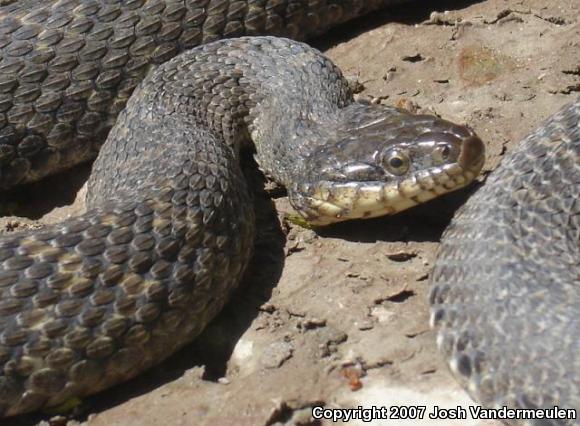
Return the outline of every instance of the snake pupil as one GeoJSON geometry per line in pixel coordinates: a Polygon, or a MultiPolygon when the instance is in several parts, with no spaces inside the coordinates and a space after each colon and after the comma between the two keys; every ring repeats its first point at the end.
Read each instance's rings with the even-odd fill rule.
{"type": "Polygon", "coordinates": [[[397,169],[403,166],[403,160],[400,158],[397,157],[390,159],[390,164],[393,168],[397,169]]]}
{"type": "Polygon", "coordinates": [[[406,173],[409,169],[409,164],[410,160],[408,154],[404,151],[396,148],[394,149],[390,149],[385,152],[382,157],[383,166],[387,169],[388,172],[396,176],[400,176],[406,173]]]}

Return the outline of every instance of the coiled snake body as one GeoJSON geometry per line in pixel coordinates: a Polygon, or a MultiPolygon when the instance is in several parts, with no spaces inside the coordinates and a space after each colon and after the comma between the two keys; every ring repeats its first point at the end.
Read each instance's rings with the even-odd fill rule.
{"type": "MultiPolygon", "coordinates": [[[[469,183],[479,173],[483,160],[483,143],[468,129],[433,117],[415,116],[393,108],[355,103],[340,71],[317,51],[295,41],[268,37],[213,41],[224,36],[265,33],[301,37],[395,1],[319,1],[309,2],[201,0],[183,1],[128,0],[122,1],[62,0],[42,6],[25,0],[0,9],[3,56],[0,65],[0,106],[4,111],[0,142],[0,188],[34,180],[94,156],[119,112],[123,110],[101,149],[88,184],[87,214],[41,230],[10,235],[0,240],[0,415],[7,416],[61,403],[70,397],[90,394],[127,379],[157,363],[194,338],[220,309],[239,280],[251,253],[254,223],[247,190],[238,165],[239,151],[251,142],[262,170],[287,187],[292,204],[311,222],[322,225],[340,220],[394,213],[469,183]],[[164,62],[140,84],[124,109],[128,97],[151,67],[164,62]],[[206,43],[169,61],[176,53],[206,43]]],[[[445,291],[438,291],[433,299],[442,300],[445,291]]]]}
{"type": "MultiPolygon", "coordinates": [[[[444,236],[437,264],[431,278],[432,322],[440,327],[438,342],[440,348],[449,359],[452,370],[466,388],[476,399],[489,406],[528,409],[557,407],[580,411],[580,323],[577,318],[580,310],[580,109],[580,98],[554,115],[504,158],[500,168],[491,175],[483,189],[477,192],[457,215],[444,236]]],[[[538,420],[530,424],[577,424],[577,419],[538,420]]]]}

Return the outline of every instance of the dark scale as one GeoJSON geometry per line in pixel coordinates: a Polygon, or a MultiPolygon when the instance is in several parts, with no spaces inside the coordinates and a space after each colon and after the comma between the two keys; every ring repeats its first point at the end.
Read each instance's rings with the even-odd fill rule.
{"type": "Polygon", "coordinates": [[[240,149],[252,144],[261,169],[287,188],[295,207],[310,221],[323,223],[395,212],[469,183],[480,171],[484,146],[471,130],[431,116],[415,116],[395,108],[354,103],[348,84],[336,66],[319,52],[303,44],[275,37],[249,37],[211,42],[228,36],[271,34],[302,38],[395,1],[316,1],[312,2],[203,0],[123,1],[62,0],[57,2],[22,1],[0,8],[0,189],[32,181],[97,156],[88,184],[87,213],[43,229],[0,237],[0,416],[8,416],[62,403],[72,397],[94,393],[128,379],[158,363],[195,338],[220,310],[240,280],[253,248],[254,214],[238,161],[240,149]],[[367,194],[377,198],[373,208],[367,194]]]}

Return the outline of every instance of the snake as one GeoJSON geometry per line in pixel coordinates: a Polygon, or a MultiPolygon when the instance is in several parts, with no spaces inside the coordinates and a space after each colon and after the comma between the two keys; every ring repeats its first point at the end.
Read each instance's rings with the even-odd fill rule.
{"type": "Polygon", "coordinates": [[[242,155],[253,155],[264,174],[285,187],[291,204],[310,223],[319,227],[340,221],[393,214],[468,184],[481,171],[485,146],[472,130],[431,115],[414,115],[397,108],[354,100],[350,83],[330,60],[309,46],[282,36],[299,38],[392,2],[340,1],[255,1],[61,0],[42,5],[24,0],[2,8],[0,85],[5,113],[0,139],[0,187],[7,188],[34,181],[98,154],[87,184],[86,213],[45,228],[2,236],[0,245],[0,416],[11,416],[53,406],[100,391],[131,378],[163,360],[194,339],[218,313],[240,281],[252,252],[255,228],[251,196],[240,166],[242,155]]]}
{"type": "Polygon", "coordinates": [[[580,322],[577,317],[580,310],[580,133],[580,97],[557,112],[504,157],[501,166],[491,174],[482,190],[476,192],[458,213],[444,234],[435,267],[431,277],[431,322],[438,330],[437,343],[458,380],[476,400],[489,407],[509,407],[530,413],[540,409],[558,408],[573,411],[571,415],[547,419],[513,418],[509,424],[556,425],[577,424],[580,410],[580,322]]]}
{"type": "MultiPolygon", "coordinates": [[[[484,159],[484,144],[471,129],[430,115],[414,115],[397,108],[354,100],[349,83],[337,67],[320,52],[298,41],[337,24],[399,2],[342,0],[297,1],[283,0],[65,0],[44,2],[21,0],[0,9],[0,190],[34,181],[96,157],[88,184],[86,213],[51,226],[0,236],[0,416],[12,416],[60,404],[71,398],[92,394],[127,380],[158,363],[194,339],[222,308],[239,283],[251,255],[255,225],[249,190],[238,163],[245,151],[253,154],[265,175],[286,187],[291,204],[309,222],[319,227],[340,221],[393,214],[469,184],[480,172],[484,159]]],[[[451,285],[436,283],[432,301],[444,304],[451,285]]],[[[452,318],[456,303],[435,311],[439,323],[452,318]]],[[[465,366],[465,349],[454,343],[449,356],[465,366]]],[[[451,324],[444,333],[460,332],[465,325],[451,324]]],[[[501,358],[504,350],[493,346],[488,352],[501,358]]],[[[547,358],[535,356],[541,367],[547,358]]],[[[493,372],[488,364],[480,371],[493,372]]],[[[502,388],[491,394],[505,395],[502,388]]]]}

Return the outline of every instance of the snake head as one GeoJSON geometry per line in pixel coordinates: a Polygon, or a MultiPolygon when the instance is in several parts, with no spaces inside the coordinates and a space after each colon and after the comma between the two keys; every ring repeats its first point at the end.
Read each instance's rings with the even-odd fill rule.
{"type": "Polygon", "coordinates": [[[428,115],[414,115],[400,109],[376,105],[352,104],[343,110],[336,127],[336,138],[317,148],[308,158],[307,169],[311,170],[305,182],[289,189],[290,200],[294,207],[313,225],[324,225],[345,220],[376,217],[396,213],[467,185],[478,175],[483,165],[485,148],[483,143],[471,129],[428,115]]]}

